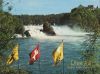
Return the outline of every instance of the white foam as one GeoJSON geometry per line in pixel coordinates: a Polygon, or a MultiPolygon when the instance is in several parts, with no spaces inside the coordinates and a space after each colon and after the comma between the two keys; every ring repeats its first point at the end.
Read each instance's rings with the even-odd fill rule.
{"type": "Polygon", "coordinates": [[[70,40],[74,41],[82,39],[82,37],[86,35],[87,34],[89,33],[82,32],[78,32],[73,30],[67,26],[53,26],[54,30],[55,31],[57,35],[55,36],[49,36],[39,30],[43,29],[42,25],[38,26],[40,25],[37,26],[33,25],[35,26],[31,25],[29,26],[25,26],[25,30],[29,30],[29,32],[31,35],[31,37],[43,40],[45,39],[56,40],[68,40],[66,41],[70,40]]]}

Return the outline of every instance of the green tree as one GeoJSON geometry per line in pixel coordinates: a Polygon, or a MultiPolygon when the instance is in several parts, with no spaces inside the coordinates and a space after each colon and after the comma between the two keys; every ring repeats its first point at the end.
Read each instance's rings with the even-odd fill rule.
{"type": "Polygon", "coordinates": [[[82,55],[83,57],[83,62],[85,63],[83,67],[83,69],[78,70],[77,73],[80,74],[99,74],[100,73],[99,68],[100,70],[100,67],[98,67],[97,52],[99,51],[97,47],[96,47],[100,31],[100,25],[94,9],[84,8],[86,7],[80,7],[82,8],[78,8],[74,10],[71,14],[71,18],[77,22],[79,24],[81,24],[79,26],[84,29],[84,30],[88,32],[92,32],[93,33],[90,37],[89,35],[89,39],[84,42],[84,46],[85,46],[84,50],[85,50],[82,55]]]}
{"type": "MultiPolygon", "coordinates": [[[[25,70],[25,71],[21,69],[19,71],[15,69],[17,68],[11,68],[11,67],[6,65],[6,58],[8,58],[7,52],[8,50],[13,48],[13,47],[16,43],[13,37],[13,36],[15,33],[19,34],[23,34],[24,30],[23,23],[16,17],[7,12],[4,12],[3,9],[2,5],[3,1],[4,0],[0,0],[0,74],[20,74],[18,73],[23,74],[31,74],[31,73],[25,70]]],[[[11,9],[11,7],[8,7],[8,11],[12,10],[11,9]]]]}
{"type": "Polygon", "coordinates": [[[15,17],[12,15],[8,13],[3,12],[1,13],[0,14],[0,74],[12,74],[10,73],[15,74],[13,73],[17,74],[14,69],[12,69],[8,66],[6,66],[6,59],[8,56],[4,53],[7,53],[8,49],[12,49],[13,47],[16,43],[15,44],[13,36],[15,33],[19,33],[22,34],[24,30],[22,23],[15,17]]]}

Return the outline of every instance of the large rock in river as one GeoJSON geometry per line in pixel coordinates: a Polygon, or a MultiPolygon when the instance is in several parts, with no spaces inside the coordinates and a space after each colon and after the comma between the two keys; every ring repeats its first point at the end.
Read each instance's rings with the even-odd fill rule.
{"type": "Polygon", "coordinates": [[[25,37],[31,37],[30,32],[29,34],[29,30],[27,30],[23,33],[27,36],[25,37]]]}
{"type": "Polygon", "coordinates": [[[52,26],[47,22],[46,21],[43,25],[43,30],[39,30],[42,31],[48,35],[53,35],[53,36],[57,34],[55,33],[52,26]]]}

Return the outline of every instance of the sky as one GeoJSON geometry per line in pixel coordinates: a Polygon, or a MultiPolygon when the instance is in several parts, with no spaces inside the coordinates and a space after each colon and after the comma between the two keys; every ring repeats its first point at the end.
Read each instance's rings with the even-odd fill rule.
{"type": "MultiPolygon", "coordinates": [[[[51,14],[66,13],[71,11],[71,9],[72,9],[79,6],[80,4],[84,6],[93,5],[96,7],[99,6],[100,8],[100,0],[3,0],[6,2],[10,2],[9,6],[10,4],[13,8],[11,12],[9,12],[15,15],[20,15],[24,14],[33,15],[44,15],[51,14]]],[[[6,9],[6,6],[3,8],[6,9]]]]}

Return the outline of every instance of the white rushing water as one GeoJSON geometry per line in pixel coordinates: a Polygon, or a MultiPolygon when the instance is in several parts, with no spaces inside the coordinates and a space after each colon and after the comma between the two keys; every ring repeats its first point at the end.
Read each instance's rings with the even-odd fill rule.
{"type": "Polygon", "coordinates": [[[80,31],[78,32],[73,30],[67,26],[53,26],[53,28],[55,32],[57,35],[55,36],[49,36],[39,30],[44,28],[42,26],[42,25],[37,26],[29,25],[30,26],[25,26],[25,30],[29,30],[29,32],[31,35],[31,37],[43,40],[45,39],[54,40],[65,40],[69,41],[67,40],[71,41],[69,40],[73,41],[80,40],[85,36],[89,33],[81,32],[80,31]]]}

